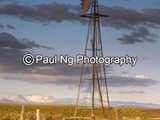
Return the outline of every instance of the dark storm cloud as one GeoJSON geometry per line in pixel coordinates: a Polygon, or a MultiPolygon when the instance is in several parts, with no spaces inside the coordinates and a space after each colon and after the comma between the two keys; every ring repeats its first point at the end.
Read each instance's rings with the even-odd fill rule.
{"type": "MultiPolygon", "coordinates": [[[[75,65],[72,67],[63,64],[47,65],[40,65],[42,64],[30,66],[25,66],[22,62],[22,58],[23,54],[27,52],[26,50],[27,50],[34,47],[39,47],[39,45],[32,41],[26,40],[27,39],[19,41],[15,38],[15,37],[8,33],[1,33],[0,36],[0,73],[1,71],[0,78],[2,79],[9,80],[7,79],[16,80],[20,80],[37,83],[40,84],[50,84],[48,83],[60,85],[74,86],[78,86],[78,84],[80,77],[81,65],[75,65]],[[30,47],[27,46],[29,45],[30,47]]],[[[149,86],[158,84],[158,82],[154,80],[146,79],[129,78],[112,76],[107,76],[108,84],[111,87],[118,87],[135,86],[139,86],[148,87],[149,86]]],[[[107,68],[107,73],[112,71],[114,69],[110,68],[107,68]]]]}
{"type": "MultiPolygon", "coordinates": [[[[28,68],[22,63],[22,58],[24,54],[29,52],[31,48],[45,48],[54,50],[52,48],[45,46],[39,44],[32,41],[26,39],[18,40],[12,35],[8,33],[5,32],[1,33],[0,33],[0,69],[1,67],[0,72],[12,73],[16,73],[20,72],[20,73],[24,72],[31,73],[32,69],[32,67],[28,68]]],[[[34,69],[34,66],[33,67],[34,69]]]]}
{"type": "MultiPolygon", "coordinates": [[[[159,84],[159,82],[155,80],[150,79],[146,79],[133,77],[129,77],[113,76],[107,76],[107,80],[109,88],[110,87],[148,87],[150,86],[159,84]]],[[[73,82],[69,83],[68,83],[64,81],[62,82],[62,81],[55,81],[59,84],[61,84],[61,82],[67,84],[73,84],[73,82]]],[[[85,86],[88,87],[89,85],[89,81],[86,81],[86,85],[84,82],[84,88],[85,86]]],[[[104,81],[101,82],[102,86],[106,86],[105,85],[104,81]]],[[[90,83],[91,85],[91,82],[90,83]]]]}
{"type": "Polygon", "coordinates": [[[28,71],[23,65],[22,60],[22,56],[25,52],[25,51],[21,49],[9,48],[0,48],[0,68],[1,68],[0,70],[1,74],[4,73],[8,73],[8,75],[11,73],[25,72],[26,70],[28,71]]]}
{"type": "Polygon", "coordinates": [[[109,7],[101,6],[101,10],[103,13],[107,13],[111,16],[108,19],[108,20],[103,21],[103,24],[108,25],[117,29],[123,29],[121,28],[128,29],[134,29],[136,25],[137,26],[143,24],[147,25],[150,24],[155,25],[155,24],[159,26],[160,24],[160,20],[159,22],[160,16],[160,9],[143,9],[142,11],[138,11],[131,9],[126,8],[117,6],[109,7]]]}
{"type": "MultiPolygon", "coordinates": [[[[75,65],[72,67],[70,67],[64,64],[46,65],[39,64],[37,65],[29,66],[25,66],[22,62],[22,58],[25,53],[28,53],[28,50],[35,47],[37,48],[42,46],[32,41],[30,41],[26,39],[21,40],[17,40],[14,36],[8,33],[2,32],[4,33],[0,33],[0,78],[2,79],[9,80],[21,80],[30,82],[46,84],[49,83],[64,85],[65,85],[66,81],[67,83],[71,83],[71,85],[78,85],[76,84],[79,79],[80,74],[81,70],[81,65],[75,65]],[[61,81],[60,83],[57,81],[61,81]]],[[[110,71],[110,69],[106,69],[109,71],[110,71]]]]}
{"type": "Polygon", "coordinates": [[[64,64],[46,65],[39,64],[37,65],[30,66],[26,66],[22,63],[22,59],[24,54],[29,52],[32,48],[42,48],[53,49],[51,48],[46,46],[40,45],[34,42],[27,39],[18,40],[12,35],[8,33],[2,32],[4,33],[0,33],[0,73],[1,71],[0,78],[3,79],[22,80],[33,82],[42,83],[49,82],[55,80],[59,80],[66,79],[64,80],[74,79],[78,77],[79,79],[79,75],[81,71],[81,65],[76,65],[72,67],[70,67],[64,64]]]}
{"type": "MultiPolygon", "coordinates": [[[[53,21],[57,22],[68,21],[77,21],[82,22],[78,15],[82,13],[82,11],[80,8],[80,6],[76,6],[69,4],[62,4],[55,2],[48,4],[42,4],[30,6],[26,6],[15,4],[9,4],[4,6],[0,8],[0,14],[15,16],[25,20],[35,20],[43,22],[46,21],[53,21]]],[[[108,25],[118,29],[124,28],[125,29],[134,29],[134,26],[132,25],[147,24],[158,24],[159,26],[160,22],[159,20],[160,18],[160,9],[147,9],[147,8],[140,11],[135,10],[116,6],[110,7],[102,6],[101,4],[100,9],[100,11],[105,14],[109,14],[111,16],[107,19],[104,19],[103,21],[103,25],[108,25]]]]}
{"type": "Polygon", "coordinates": [[[1,30],[5,28],[12,29],[10,30],[15,30],[17,29],[13,26],[8,24],[6,25],[5,25],[1,23],[0,24],[0,28],[1,30]]]}
{"type": "Polygon", "coordinates": [[[50,47],[42,45],[39,44],[34,41],[30,41],[30,40],[24,38],[24,39],[21,40],[21,43],[25,45],[29,48],[34,48],[32,47],[39,48],[45,48],[49,50],[55,50],[51,47],[50,47]]]}
{"type": "Polygon", "coordinates": [[[8,33],[4,32],[2,33],[0,33],[0,48],[5,47],[15,48],[20,49],[25,49],[29,47],[23,44],[15,38],[15,37],[8,33]]]}
{"type": "MultiPolygon", "coordinates": [[[[7,48],[1,46],[0,49],[0,73],[1,71],[0,77],[1,79],[10,80],[20,80],[38,84],[52,84],[63,85],[71,87],[77,87],[79,82],[81,70],[81,65],[74,65],[71,67],[68,66],[63,64],[47,65],[40,65],[42,64],[30,66],[25,66],[22,62],[22,57],[26,50],[21,48],[17,49],[18,47],[15,48],[15,46],[11,46],[7,48]]],[[[154,80],[148,79],[140,79],[132,77],[107,76],[107,80],[110,87],[119,87],[138,86],[147,87],[149,86],[158,84],[158,82],[154,80]]],[[[113,71],[113,69],[111,68],[107,68],[107,73],[113,71]]],[[[89,85],[90,80],[85,82],[87,83],[84,86],[84,87],[89,85]]],[[[101,83],[104,85],[104,82],[101,83]]]]}
{"type": "Polygon", "coordinates": [[[34,20],[41,21],[50,21],[61,22],[66,20],[67,21],[74,21],[78,19],[79,17],[77,15],[77,7],[72,5],[66,4],[60,4],[55,2],[53,3],[48,4],[44,4],[29,6],[24,6],[16,4],[10,4],[0,8],[0,14],[10,15],[12,16],[16,16],[24,20],[30,21],[34,20]]]}
{"type": "Polygon", "coordinates": [[[41,48],[39,47],[50,49],[54,49],[43,45],[38,45],[40,44],[33,42],[35,41],[31,41],[27,39],[18,40],[12,35],[8,33],[4,32],[3,32],[1,33],[0,34],[0,48],[7,47],[17,49],[30,49],[35,47],[36,48],[41,48]]]}
{"type": "MultiPolygon", "coordinates": [[[[44,48],[53,50],[54,49],[34,42],[27,39],[23,39],[19,40],[9,33],[3,32],[4,33],[0,33],[0,71],[3,72],[21,73],[25,73],[29,74],[31,73],[41,75],[52,75],[57,76],[61,75],[68,76],[75,76],[80,74],[81,69],[81,65],[76,65],[72,67],[68,67],[67,65],[63,64],[48,65],[42,65],[42,64],[30,66],[30,67],[25,66],[22,62],[22,58],[25,53],[29,53],[30,49],[35,48],[44,48]]],[[[106,70],[111,71],[114,69],[109,68],[106,70]]],[[[52,57],[54,56],[49,56],[52,57]]]]}
{"type": "Polygon", "coordinates": [[[7,24],[7,28],[14,30],[16,30],[14,26],[7,24]]]}
{"type": "Polygon", "coordinates": [[[156,38],[157,38],[159,37],[154,34],[151,34],[147,28],[143,27],[139,27],[138,29],[134,31],[129,35],[125,35],[117,39],[120,40],[122,44],[133,44],[139,42],[143,43],[141,42],[147,42],[145,41],[150,42],[156,42],[156,38]]]}
{"type": "MultiPolygon", "coordinates": [[[[61,74],[57,75],[51,75],[33,74],[1,74],[0,77],[7,80],[9,79],[14,80],[20,80],[33,83],[40,84],[54,84],[62,86],[77,87],[78,87],[79,82],[80,78],[79,74],[78,76],[65,75],[61,74]]],[[[155,80],[149,79],[143,79],[131,77],[126,78],[128,77],[112,76],[107,76],[107,80],[109,88],[110,87],[132,87],[130,88],[139,87],[147,87],[159,84],[159,82],[155,80]]],[[[86,80],[83,84],[84,90],[88,90],[89,89],[88,87],[90,83],[91,85],[91,81],[86,80]]],[[[129,93],[136,94],[134,93],[143,94],[143,92],[142,91],[136,92],[138,91],[133,92],[133,91],[129,93]]],[[[105,84],[106,83],[102,82],[102,86],[105,86],[105,84]]],[[[130,94],[127,92],[123,92],[123,94],[130,94]]],[[[72,72],[74,72],[73,70],[72,72]]]]}
{"type": "Polygon", "coordinates": [[[119,87],[134,86],[140,86],[147,87],[151,85],[155,85],[158,84],[158,81],[153,80],[149,79],[142,79],[131,77],[123,77],[113,76],[109,76],[108,79],[108,85],[109,83],[111,87],[119,87]]]}
{"type": "MultiPolygon", "coordinates": [[[[1,57],[0,64],[0,73],[1,71],[0,77],[1,79],[10,80],[20,80],[33,83],[40,84],[56,84],[61,86],[63,85],[71,87],[78,87],[78,85],[80,78],[81,65],[74,65],[71,67],[68,66],[63,64],[58,64],[47,66],[43,65],[39,65],[27,67],[23,65],[19,58],[22,54],[22,51],[15,51],[14,49],[14,52],[8,51],[5,52],[8,54],[4,55],[3,60],[1,57]]],[[[158,81],[146,78],[143,78],[129,77],[111,76],[107,75],[108,86],[111,87],[132,87],[137,86],[146,87],[159,84],[159,82],[158,81]]],[[[84,85],[83,85],[85,89],[89,89],[87,87],[91,81],[89,80],[85,80],[84,85]]],[[[105,85],[104,81],[101,81],[101,85],[105,85]]],[[[106,72],[110,72],[110,68],[106,70],[108,71],[106,72]]],[[[141,93],[140,93],[138,94],[143,94],[141,93]]]]}
{"type": "MultiPolygon", "coordinates": [[[[116,29],[122,29],[129,30],[131,33],[127,35],[122,36],[122,37],[118,39],[123,43],[133,44],[134,43],[149,41],[151,42],[155,41],[155,37],[149,35],[152,34],[148,32],[149,36],[144,33],[145,37],[145,40],[142,35],[139,37],[135,37],[136,31],[138,29],[142,26],[144,26],[146,30],[150,28],[154,28],[155,29],[160,28],[160,9],[154,9],[144,8],[144,9],[140,11],[123,7],[117,6],[113,6],[111,7],[100,5],[100,9],[101,13],[106,14],[110,16],[109,18],[105,18],[101,20],[103,26],[109,26],[116,29]]],[[[55,2],[47,4],[41,4],[29,6],[20,5],[15,3],[4,5],[0,8],[0,14],[13,16],[18,17],[23,20],[30,21],[38,21],[43,23],[44,24],[51,22],[57,22],[57,23],[65,21],[78,22],[85,24],[87,23],[86,19],[83,19],[78,16],[81,14],[83,14],[82,9],[81,11],[80,6],[76,6],[69,4],[62,4],[55,2]]]]}
{"type": "Polygon", "coordinates": [[[4,27],[5,26],[0,23],[0,29],[3,29],[4,27]]]}

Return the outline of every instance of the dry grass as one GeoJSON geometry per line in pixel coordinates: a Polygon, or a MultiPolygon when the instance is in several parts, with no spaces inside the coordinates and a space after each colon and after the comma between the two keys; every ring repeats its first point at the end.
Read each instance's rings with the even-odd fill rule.
{"type": "MultiPolygon", "coordinates": [[[[25,105],[25,120],[35,120],[36,118],[36,109],[40,109],[41,111],[41,116],[42,120],[62,120],[63,117],[73,117],[74,115],[75,106],[69,105],[25,105]]],[[[140,108],[126,107],[123,107],[119,108],[119,110],[121,120],[124,116],[131,119],[138,117],[142,119],[140,120],[147,120],[156,119],[160,118],[160,109],[156,109],[140,108]]],[[[23,107],[19,104],[0,104],[0,120],[20,120],[21,108],[23,107]]],[[[88,109],[83,109],[78,111],[78,115],[76,116],[82,117],[86,117],[90,116],[90,110],[88,109]]],[[[110,116],[110,118],[115,119],[115,115],[114,108],[112,108],[110,112],[106,112],[105,116],[110,116]]],[[[98,109],[95,110],[95,115],[97,116],[101,116],[102,114],[100,110],[98,109]]],[[[105,120],[100,117],[95,120],[105,120]]]]}

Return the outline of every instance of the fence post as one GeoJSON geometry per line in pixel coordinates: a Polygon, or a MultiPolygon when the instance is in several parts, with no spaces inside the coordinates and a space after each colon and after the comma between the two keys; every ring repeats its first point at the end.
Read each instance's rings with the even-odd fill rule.
{"type": "Polygon", "coordinates": [[[91,115],[90,120],[95,120],[95,115],[91,115]]]}
{"type": "Polygon", "coordinates": [[[25,119],[24,116],[25,111],[25,107],[26,106],[22,105],[21,116],[20,115],[20,120],[24,120],[25,119]]]}
{"type": "Polygon", "coordinates": [[[140,120],[140,117],[136,117],[136,120],[140,120]]]}
{"type": "Polygon", "coordinates": [[[66,120],[65,116],[63,119],[64,120],[66,120]]]}
{"type": "Polygon", "coordinates": [[[115,109],[116,120],[120,120],[120,115],[119,110],[120,109],[116,108],[115,109]]]}
{"type": "Polygon", "coordinates": [[[40,109],[37,109],[36,112],[36,120],[40,120],[41,119],[40,116],[40,109]]]}
{"type": "Polygon", "coordinates": [[[124,115],[123,120],[126,120],[126,117],[124,115]]]}

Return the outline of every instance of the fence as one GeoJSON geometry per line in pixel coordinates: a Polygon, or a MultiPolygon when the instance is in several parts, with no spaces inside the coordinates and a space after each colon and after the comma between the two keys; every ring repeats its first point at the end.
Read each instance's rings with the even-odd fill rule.
{"type": "MultiPolygon", "coordinates": [[[[21,113],[20,120],[25,120],[25,107],[26,106],[22,105],[22,109],[21,113]]],[[[36,120],[41,120],[40,109],[37,109],[36,112],[36,120]]]]}
{"type": "MultiPolygon", "coordinates": [[[[130,118],[123,116],[125,117],[120,116],[120,112],[118,108],[116,108],[114,109],[115,115],[114,114],[115,117],[116,118],[111,120],[145,120],[140,118],[141,117],[130,118]]],[[[90,116],[92,117],[64,117],[63,120],[95,120],[95,116],[90,116]]],[[[26,120],[25,117],[25,107],[26,106],[22,105],[21,115],[20,116],[20,120],[26,120]]],[[[42,119],[41,117],[41,113],[40,109],[36,109],[35,114],[36,112],[36,120],[44,120],[45,118],[42,119]]],[[[146,119],[149,120],[160,120],[160,118],[152,118],[150,119],[146,119]]],[[[107,120],[109,119],[100,118],[96,118],[96,120],[107,120]]],[[[61,117],[62,120],[62,114],[60,117],[56,118],[53,119],[56,120],[61,120],[59,118],[61,117]]]]}

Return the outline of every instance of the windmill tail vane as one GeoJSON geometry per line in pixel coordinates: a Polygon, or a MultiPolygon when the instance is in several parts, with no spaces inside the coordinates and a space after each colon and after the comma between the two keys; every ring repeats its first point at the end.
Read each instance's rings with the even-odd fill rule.
{"type": "Polygon", "coordinates": [[[85,11],[87,12],[90,8],[90,6],[92,2],[92,0],[81,0],[81,8],[85,11]]]}

